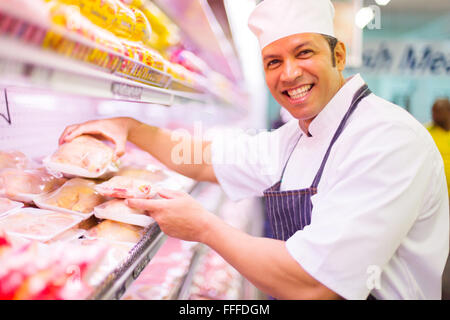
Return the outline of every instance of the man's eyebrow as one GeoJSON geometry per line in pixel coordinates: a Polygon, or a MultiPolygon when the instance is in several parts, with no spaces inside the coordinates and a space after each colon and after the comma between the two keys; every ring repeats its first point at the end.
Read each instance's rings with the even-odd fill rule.
{"type": "Polygon", "coordinates": [[[294,52],[305,46],[307,46],[311,45],[311,41],[307,41],[305,42],[300,44],[293,49],[293,53],[294,52]]]}
{"type": "MultiPolygon", "coordinates": [[[[303,47],[306,46],[311,45],[311,41],[307,41],[305,42],[300,44],[295,47],[292,51],[292,52],[296,52],[297,51],[303,47]]],[[[264,61],[269,59],[278,58],[279,56],[280,55],[272,54],[268,54],[270,55],[265,55],[263,58],[264,61]]]]}
{"type": "Polygon", "coordinates": [[[264,61],[269,59],[278,58],[279,56],[280,55],[273,54],[271,55],[267,55],[263,57],[263,59],[264,61]]]}

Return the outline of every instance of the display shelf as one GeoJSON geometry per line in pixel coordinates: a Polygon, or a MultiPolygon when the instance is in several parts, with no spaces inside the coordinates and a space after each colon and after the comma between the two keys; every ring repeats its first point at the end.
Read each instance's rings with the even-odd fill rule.
{"type": "Polygon", "coordinates": [[[171,74],[170,63],[150,49],[146,51],[136,51],[130,56],[116,46],[115,40],[102,39],[106,44],[97,43],[75,32],[69,31],[59,26],[49,24],[43,17],[38,18],[20,11],[6,3],[0,3],[0,82],[12,86],[28,86],[48,89],[58,92],[97,98],[159,104],[169,106],[177,102],[177,100],[216,105],[221,107],[242,104],[242,99],[237,94],[234,100],[232,92],[223,93],[204,77],[186,70],[184,75],[171,74]]]}
{"type": "Polygon", "coordinates": [[[95,98],[121,100],[137,102],[154,103],[169,106],[178,101],[193,101],[199,103],[213,103],[214,99],[208,95],[178,91],[146,85],[132,80],[92,68],[66,57],[30,46],[25,45],[19,41],[0,36],[0,47],[9,49],[0,51],[0,83],[5,86],[27,86],[53,90],[65,94],[80,95],[95,98]]]}
{"type": "Polygon", "coordinates": [[[91,300],[115,300],[120,298],[131,284],[139,275],[151,260],[165,241],[166,237],[161,231],[157,224],[153,224],[145,230],[145,233],[143,237],[130,252],[128,258],[100,283],[88,299],[91,300]]]}
{"type": "MultiPolygon", "coordinates": [[[[129,253],[127,258],[109,274],[105,278],[95,289],[93,293],[87,298],[90,300],[119,300],[133,282],[138,278],[140,274],[156,254],[167,238],[156,223],[151,225],[144,230],[144,235],[141,239],[132,249],[129,253]]],[[[194,183],[188,192],[195,198],[203,188],[204,183],[194,183]]]]}
{"type": "MultiPolygon", "coordinates": [[[[198,268],[199,263],[203,254],[207,251],[207,246],[203,244],[199,244],[195,249],[192,257],[188,273],[184,276],[178,290],[171,299],[184,300],[188,299],[189,295],[189,291],[192,284],[193,278],[198,268]]],[[[204,192],[199,195],[196,199],[198,201],[209,211],[217,215],[223,202],[225,196],[221,188],[217,185],[212,185],[204,184],[204,192]],[[210,190],[206,190],[209,186],[210,190]]]]}

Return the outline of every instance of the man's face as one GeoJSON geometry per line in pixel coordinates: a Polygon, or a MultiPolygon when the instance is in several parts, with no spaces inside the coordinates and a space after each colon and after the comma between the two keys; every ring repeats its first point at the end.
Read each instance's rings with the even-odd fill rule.
{"type": "Polygon", "coordinates": [[[345,65],[345,47],[339,43],[337,50],[343,51],[343,57],[337,56],[335,68],[332,62],[332,54],[329,44],[322,35],[313,33],[306,33],[292,35],[278,40],[265,47],[262,51],[266,82],[271,93],[278,103],[288,110],[294,118],[301,120],[308,124],[318,115],[343,84],[342,71],[345,65]]]}

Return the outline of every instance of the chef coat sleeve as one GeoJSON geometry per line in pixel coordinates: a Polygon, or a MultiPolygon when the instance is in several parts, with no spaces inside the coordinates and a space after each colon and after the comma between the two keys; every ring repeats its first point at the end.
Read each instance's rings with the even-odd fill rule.
{"type": "Polygon", "coordinates": [[[220,134],[216,134],[212,141],[211,148],[212,163],[217,180],[229,198],[235,201],[254,196],[262,196],[264,190],[268,188],[277,182],[281,173],[281,165],[286,159],[286,149],[293,146],[300,133],[298,125],[298,121],[294,119],[278,129],[273,131],[253,132],[253,134],[239,130],[234,129],[226,131],[221,131],[220,134]]]}
{"type": "MultiPolygon", "coordinates": [[[[286,243],[287,250],[306,272],[323,284],[346,299],[365,299],[372,288],[368,284],[370,274],[377,268],[383,269],[399,247],[418,218],[420,211],[425,206],[430,206],[429,216],[420,217],[424,224],[436,219],[430,215],[437,210],[431,207],[440,202],[441,210],[446,204],[441,199],[445,199],[445,179],[443,179],[443,164],[431,142],[421,131],[399,125],[391,124],[384,126],[369,128],[369,132],[344,132],[340,139],[345,139],[346,133],[360,138],[349,144],[335,145],[336,151],[335,156],[326,163],[331,168],[326,172],[330,176],[323,187],[319,184],[318,192],[312,198],[313,206],[311,224],[288,239],[286,243]]],[[[430,233],[438,237],[448,235],[448,226],[442,218],[442,223],[433,223],[430,233]]],[[[426,246],[424,252],[439,250],[443,250],[443,240],[431,243],[429,238],[421,245],[426,246]]],[[[429,235],[423,234],[424,239],[429,235]]]]}

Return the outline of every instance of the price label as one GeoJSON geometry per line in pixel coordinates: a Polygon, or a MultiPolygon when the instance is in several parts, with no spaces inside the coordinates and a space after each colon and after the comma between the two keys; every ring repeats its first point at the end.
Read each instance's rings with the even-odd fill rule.
{"type": "Polygon", "coordinates": [[[143,88],[126,84],[115,82],[113,82],[111,86],[111,91],[114,95],[122,97],[130,98],[138,100],[141,100],[142,96],[143,88]]]}

